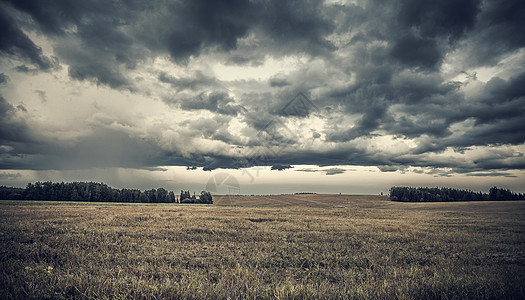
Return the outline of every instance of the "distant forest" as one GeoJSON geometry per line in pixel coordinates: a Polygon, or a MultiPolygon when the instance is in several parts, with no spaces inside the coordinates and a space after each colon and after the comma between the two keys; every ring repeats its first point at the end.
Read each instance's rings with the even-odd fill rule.
{"type": "Polygon", "coordinates": [[[176,196],[172,191],[168,191],[163,188],[152,189],[142,191],[138,189],[115,189],[103,183],[89,182],[81,182],[55,183],[49,181],[45,182],[30,183],[24,188],[20,188],[0,186],[0,199],[7,200],[31,200],[54,201],[106,202],[148,203],[194,203],[213,204],[212,194],[203,190],[199,196],[194,195],[190,195],[189,191],[181,191],[181,194],[176,196]]]}
{"type": "Polygon", "coordinates": [[[525,195],[511,192],[511,190],[494,187],[490,188],[489,193],[474,192],[469,190],[464,190],[448,188],[435,188],[421,187],[417,188],[409,187],[392,187],[390,190],[390,200],[394,201],[409,202],[443,202],[466,201],[500,201],[521,200],[525,200],[525,195]]]}

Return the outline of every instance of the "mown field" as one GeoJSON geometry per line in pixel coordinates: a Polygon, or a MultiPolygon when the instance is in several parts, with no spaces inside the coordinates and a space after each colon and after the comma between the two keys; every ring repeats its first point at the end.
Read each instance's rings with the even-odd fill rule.
{"type": "Polygon", "coordinates": [[[391,202],[379,196],[315,195],[282,195],[278,196],[218,196],[213,198],[217,205],[87,205],[35,205],[29,202],[0,201],[0,299],[47,298],[193,298],[224,299],[239,298],[262,299],[332,299],[336,298],[379,299],[525,299],[525,202],[405,203],[391,202]]]}

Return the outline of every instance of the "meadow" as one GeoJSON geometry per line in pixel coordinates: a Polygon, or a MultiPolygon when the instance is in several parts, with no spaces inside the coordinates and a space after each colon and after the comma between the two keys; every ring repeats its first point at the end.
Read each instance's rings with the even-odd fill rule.
{"type": "Polygon", "coordinates": [[[381,196],[321,195],[278,195],[274,196],[214,196],[214,205],[116,205],[112,202],[93,205],[54,202],[0,201],[0,299],[86,299],[95,298],[118,299],[130,298],[245,299],[525,299],[525,201],[499,202],[409,203],[392,202],[381,196]]]}

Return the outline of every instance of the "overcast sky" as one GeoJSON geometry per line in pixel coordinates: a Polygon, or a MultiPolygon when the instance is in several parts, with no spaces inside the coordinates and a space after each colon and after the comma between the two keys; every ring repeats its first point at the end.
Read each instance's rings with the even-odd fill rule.
{"type": "Polygon", "coordinates": [[[103,181],[115,187],[190,189],[199,191],[206,187],[219,193],[250,193],[321,192],[372,193],[387,192],[391,185],[447,186],[486,191],[492,184],[525,193],[525,0],[358,1],[326,1],[238,0],[224,1],[88,0],[78,1],[0,0],[0,185],[21,186],[39,180],[66,181],[103,181]]]}

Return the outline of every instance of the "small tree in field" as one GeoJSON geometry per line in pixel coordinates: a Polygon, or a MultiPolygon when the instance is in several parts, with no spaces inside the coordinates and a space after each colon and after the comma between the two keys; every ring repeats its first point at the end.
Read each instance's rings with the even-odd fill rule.
{"type": "Polygon", "coordinates": [[[199,203],[209,204],[213,204],[212,196],[210,192],[205,191],[201,191],[201,193],[199,199],[199,203]]]}

